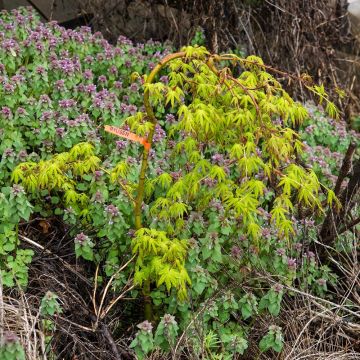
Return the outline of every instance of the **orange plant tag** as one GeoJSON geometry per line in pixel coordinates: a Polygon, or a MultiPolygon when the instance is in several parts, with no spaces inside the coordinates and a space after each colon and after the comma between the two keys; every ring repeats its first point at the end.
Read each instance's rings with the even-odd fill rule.
{"type": "Polygon", "coordinates": [[[128,131],[117,127],[106,125],[105,126],[105,131],[133,141],[141,143],[145,148],[147,150],[151,149],[150,148],[150,143],[146,141],[148,140],[147,139],[139,136],[134,133],[128,131]]]}

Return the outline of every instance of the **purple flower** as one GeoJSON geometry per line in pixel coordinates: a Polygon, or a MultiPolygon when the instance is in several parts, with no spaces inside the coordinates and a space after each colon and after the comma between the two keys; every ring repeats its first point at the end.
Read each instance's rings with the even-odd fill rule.
{"type": "Polygon", "coordinates": [[[19,46],[15,40],[11,39],[4,39],[1,45],[3,49],[9,53],[11,53],[11,51],[16,51],[14,52],[19,53],[19,46]]]}
{"type": "Polygon", "coordinates": [[[155,143],[159,142],[163,139],[165,138],[166,134],[164,130],[158,124],[155,126],[155,130],[153,140],[155,143]]]}
{"type": "Polygon", "coordinates": [[[74,107],[76,105],[76,101],[72,99],[64,99],[59,101],[59,107],[61,108],[68,109],[74,107]]]}
{"type": "Polygon", "coordinates": [[[173,124],[176,120],[174,115],[172,114],[167,114],[165,118],[166,120],[169,124],[173,124]]]}
{"type": "Polygon", "coordinates": [[[97,108],[104,108],[105,104],[104,103],[101,99],[97,98],[96,97],[93,101],[93,106],[97,108]]]}
{"type": "Polygon", "coordinates": [[[307,257],[310,259],[315,259],[315,255],[312,251],[308,251],[307,253],[307,257]]]}
{"type": "Polygon", "coordinates": [[[133,238],[135,236],[135,232],[137,232],[133,229],[129,229],[127,235],[131,238],[133,238]]]}
{"type": "Polygon", "coordinates": [[[237,246],[234,245],[231,249],[231,256],[238,259],[239,258],[240,258],[241,253],[241,249],[237,246]]]}
{"type": "Polygon", "coordinates": [[[99,54],[96,55],[96,59],[98,62],[102,62],[105,58],[104,54],[99,53],[99,54]]]}
{"type": "Polygon", "coordinates": [[[177,172],[170,172],[170,175],[174,181],[177,181],[181,176],[182,175],[181,170],[177,172]]]}
{"type": "Polygon", "coordinates": [[[36,69],[36,73],[41,75],[45,73],[45,68],[41,66],[38,66],[36,69]]]}
{"type": "Polygon", "coordinates": [[[101,178],[103,174],[103,172],[98,170],[97,169],[94,173],[94,175],[95,181],[99,181],[101,178]]]}
{"type": "Polygon", "coordinates": [[[3,336],[3,341],[4,345],[9,345],[20,342],[18,337],[14,332],[10,331],[6,331],[3,336]]]}
{"type": "Polygon", "coordinates": [[[283,286],[280,284],[276,284],[272,287],[273,289],[276,293],[280,293],[283,289],[283,286]]]}
{"type": "Polygon", "coordinates": [[[25,161],[28,155],[27,154],[26,150],[20,150],[18,154],[18,159],[21,161],[25,161]]]}
{"type": "Polygon", "coordinates": [[[296,243],[295,242],[294,247],[296,251],[301,251],[302,247],[302,244],[300,243],[296,243]]]}
{"type": "Polygon", "coordinates": [[[44,94],[42,95],[41,95],[39,100],[41,104],[45,104],[49,105],[51,104],[51,100],[48,95],[44,94]]]}
{"type": "Polygon", "coordinates": [[[217,184],[217,180],[215,179],[207,178],[202,181],[204,185],[209,187],[213,187],[217,184]]]}
{"type": "Polygon", "coordinates": [[[49,45],[50,49],[52,49],[56,48],[57,44],[58,46],[59,40],[57,38],[52,36],[49,40],[49,45]]]}
{"type": "Polygon", "coordinates": [[[96,85],[92,84],[85,86],[85,91],[90,94],[91,94],[95,92],[96,92],[96,85]]]}
{"type": "Polygon", "coordinates": [[[111,204],[105,207],[107,208],[105,208],[106,212],[112,217],[115,217],[119,215],[120,214],[119,209],[115,206],[111,204]]]}
{"type": "Polygon", "coordinates": [[[135,105],[129,105],[127,109],[127,110],[131,115],[135,115],[137,111],[137,106],[135,105]]]}
{"type": "Polygon", "coordinates": [[[11,78],[12,81],[17,84],[25,82],[25,77],[23,75],[17,74],[15,76],[14,74],[11,78]]]}
{"type": "Polygon", "coordinates": [[[125,37],[126,36],[120,35],[117,40],[117,44],[120,45],[132,45],[132,41],[125,37]]]}
{"type": "Polygon", "coordinates": [[[110,73],[114,75],[117,75],[118,74],[118,70],[116,66],[114,65],[112,65],[109,70],[110,73]]]}
{"type": "Polygon", "coordinates": [[[271,235],[271,230],[268,228],[263,228],[262,231],[262,236],[266,238],[269,238],[271,235]]]}
{"type": "Polygon", "coordinates": [[[83,245],[85,243],[89,241],[89,237],[87,236],[82,232],[77,235],[76,235],[75,239],[75,243],[77,243],[81,245],[83,245]]]}
{"type": "Polygon", "coordinates": [[[66,123],[67,126],[71,127],[75,127],[79,125],[77,121],[75,120],[68,120],[66,123]]]}
{"type": "Polygon", "coordinates": [[[110,102],[106,102],[105,105],[105,109],[109,110],[111,112],[115,111],[114,110],[114,103],[110,102]]]}
{"type": "Polygon", "coordinates": [[[89,117],[88,114],[82,114],[78,116],[76,120],[79,123],[89,123],[91,122],[89,117]]]}
{"type": "Polygon", "coordinates": [[[51,119],[53,115],[54,114],[50,111],[44,111],[41,116],[40,119],[40,121],[47,121],[51,119]]]}
{"type": "Polygon", "coordinates": [[[115,81],[114,83],[114,87],[117,89],[122,89],[122,85],[123,85],[121,81],[115,81]]]}
{"type": "Polygon", "coordinates": [[[56,134],[61,138],[63,138],[65,134],[65,129],[60,127],[56,128],[56,134]]]}
{"type": "Polygon", "coordinates": [[[286,254],[286,250],[284,248],[280,248],[276,250],[276,254],[280,256],[284,256],[286,254]]]}
{"type": "Polygon", "coordinates": [[[19,196],[17,195],[21,194],[25,193],[24,188],[20,185],[16,184],[15,183],[12,187],[11,191],[14,196],[19,196]]]}
{"type": "Polygon", "coordinates": [[[4,118],[10,119],[12,117],[12,113],[10,108],[5,106],[3,106],[1,110],[1,112],[4,118]]]}
{"type": "Polygon", "coordinates": [[[37,42],[35,46],[36,50],[38,50],[39,52],[43,52],[44,51],[44,47],[42,43],[38,42],[38,44],[37,42]]]}
{"type": "Polygon", "coordinates": [[[169,314],[165,314],[163,317],[163,322],[165,327],[166,327],[170,325],[176,325],[176,322],[175,317],[169,314]]]}
{"type": "Polygon", "coordinates": [[[44,140],[43,143],[44,147],[50,150],[52,150],[52,148],[54,144],[52,141],[48,140],[44,140]]]}
{"type": "Polygon", "coordinates": [[[212,157],[213,162],[216,164],[222,164],[224,160],[223,156],[220,154],[214,154],[212,157]]]}
{"type": "Polygon", "coordinates": [[[150,333],[152,332],[153,327],[151,323],[149,321],[145,320],[145,321],[137,325],[138,328],[143,331],[150,333]]]}
{"type": "Polygon", "coordinates": [[[6,83],[4,86],[4,88],[5,92],[10,94],[14,92],[15,88],[15,86],[9,83],[6,83]]]}
{"type": "Polygon", "coordinates": [[[116,142],[116,148],[119,152],[120,151],[126,148],[127,144],[127,141],[119,140],[117,141],[116,142]]]}
{"type": "Polygon", "coordinates": [[[98,190],[98,192],[97,190],[94,197],[94,201],[98,203],[102,203],[104,202],[104,198],[102,193],[98,190]]]}
{"type": "Polygon", "coordinates": [[[137,83],[132,83],[130,86],[130,90],[134,92],[136,92],[140,89],[139,88],[137,83]]]}
{"type": "Polygon", "coordinates": [[[106,76],[102,75],[100,75],[98,79],[99,82],[101,83],[105,83],[107,80],[106,76]]]}
{"type": "Polygon", "coordinates": [[[320,286],[325,286],[326,284],[326,280],[322,278],[321,278],[317,280],[317,284],[320,286]]]}
{"type": "Polygon", "coordinates": [[[219,212],[223,210],[223,206],[221,202],[217,200],[213,199],[209,204],[210,207],[219,212]]]}
{"type": "Polygon", "coordinates": [[[64,80],[61,79],[61,80],[56,81],[55,84],[55,89],[59,90],[59,91],[64,89],[65,88],[65,84],[64,80]]]}
{"type": "Polygon", "coordinates": [[[75,65],[71,59],[67,58],[60,60],[57,63],[57,68],[65,74],[68,75],[74,73],[76,69],[75,70],[75,65]]]}
{"type": "Polygon", "coordinates": [[[114,55],[121,56],[124,54],[124,51],[121,49],[117,47],[115,48],[114,49],[114,55]]]}
{"type": "Polygon", "coordinates": [[[85,79],[89,80],[93,78],[93,74],[91,70],[87,69],[89,70],[85,70],[83,74],[83,75],[85,79]]]}
{"type": "Polygon", "coordinates": [[[10,148],[6,148],[3,153],[3,157],[5,158],[9,158],[10,157],[15,156],[15,155],[14,151],[10,148]]]}
{"type": "Polygon", "coordinates": [[[165,84],[168,84],[169,80],[168,76],[164,75],[160,77],[159,81],[165,84]]]}
{"type": "Polygon", "coordinates": [[[288,267],[292,270],[295,270],[296,268],[296,259],[292,258],[289,258],[287,262],[288,267]]]}

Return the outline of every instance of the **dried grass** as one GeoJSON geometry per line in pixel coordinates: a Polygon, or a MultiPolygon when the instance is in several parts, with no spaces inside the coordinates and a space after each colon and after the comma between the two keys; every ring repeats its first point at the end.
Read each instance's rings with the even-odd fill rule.
{"type": "Polygon", "coordinates": [[[22,345],[26,352],[27,359],[30,360],[46,359],[45,350],[45,334],[38,328],[39,312],[32,311],[32,298],[27,297],[21,289],[14,290],[8,295],[4,295],[0,277],[0,344],[2,339],[3,334],[8,331],[17,335],[22,345]]]}

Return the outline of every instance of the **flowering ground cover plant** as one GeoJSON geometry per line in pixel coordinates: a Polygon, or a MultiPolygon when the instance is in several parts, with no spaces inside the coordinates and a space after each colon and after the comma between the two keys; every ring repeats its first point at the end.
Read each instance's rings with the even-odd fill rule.
{"type": "MultiPolygon", "coordinates": [[[[310,169],[298,164],[300,156],[311,163],[315,155],[304,151],[303,138],[312,149],[345,152],[350,134],[344,131],[344,143],[325,143],[308,125],[301,136],[293,128],[306,125],[310,115],[306,109],[288,95],[276,78],[276,74],[256,57],[241,58],[235,55],[211,55],[203,47],[188,47],[177,53],[170,54],[170,49],[156,42],[135,45],[121,36],[114,47],[99,34],[92,34],[88,28],[66,30],[54,23],[42,24],[32,12],[21,10],[1,14],[0,29],[0,73],[1,188],[0,267],[2,282],[7,288],[17,285],[26,289],[29,280],[27,270],[34,252],[21,243],[21,225],[38,218],[61,221],[69,230],[73,251],[78,261],[89,268],[87,275],[93,284],[91,318],[94,328],[115,310],[116,306],[127,297],[143,299],[144,316],[131,346],[139,359],[157,349],[177,357],[184,350],[183,333],[190,334],[185,346],[191,354],[204,353],[204,358],[230,359],[245,353],[257,316],[268,316],[270,328],[257,339],[259,350],[281,352],[284,339],[276,320],[284,297],[294,295],[288,288],[297,288],[322,297],[327,296],[328,286],[336,287],[336,277],[327,266],[318,262],[312,249],[312,237],[304,234],[314,232],[328,204],[338,206],[331,182],[336,170],[335,164],[330,164],[323,177],[319,168],[310,169]],[[116,126],[146,138],[151,145],[150,149],[107,133],[103,125],[116,126]],[[242,71],[235,76],[232,70],[232,63],[242,66],[242,71]]],[[[337,118],[337,111],[321,87],[312,86],[306,77],[299,79],[323,101],[328,113],[337,118]]],[[[57,296],[51,293],[51,307],[60,313],[57,296]]],[[[52,321],[46,330],[57,331],[52,321]]],[[[52,316],[56,311],[44,312],[43,316],[52,316]]]]}

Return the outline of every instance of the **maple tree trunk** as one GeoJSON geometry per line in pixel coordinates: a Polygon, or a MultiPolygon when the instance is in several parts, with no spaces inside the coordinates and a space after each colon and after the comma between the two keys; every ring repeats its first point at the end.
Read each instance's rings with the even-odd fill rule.
{"type": "Polygon", "coordinates": [[[339,197],[342,207],[339,212],[335,212],[334,208],[330,208],[319,235],[320,241],[325,245],[331,245],[334,240],[339,234],[343,233],[359,223],[359,219],[352,220],[349,224],[347,221],[348,216],[355,203],[355,199],[360,187],[360,159],[353,162],[351,175],[347,186],[341,193],[339,197]]]}

